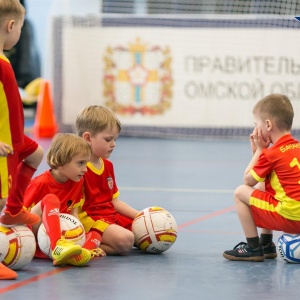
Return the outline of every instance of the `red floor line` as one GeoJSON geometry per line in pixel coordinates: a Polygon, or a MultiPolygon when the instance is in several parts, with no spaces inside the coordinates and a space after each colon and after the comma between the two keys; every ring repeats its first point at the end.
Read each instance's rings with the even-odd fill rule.
{"type": "Polygon", "coordinates": [[[235,206],[232,206],[212,213],[198,218],[188,222],[182,224],[178,226],[178,230],[182,229],[189,226],[207,219],[218,216],[231,211],[235,210],[235,206]]]}
{"type": "Polygon", "coordinates": [[[71,268],[72,267],[59,267],[61,268],[57,268],[51,271],[46,272],[35,276],[31,278],[24,280],[20,282],[15,283],[3,288],[0,288],[0,294],[3,294],[10,291],[24,286],[34,282],[45,278],[51,276],[65,271],[71,268]]]}
{"type": "MultiPolygon", "coordinates": [[[[65,267],[63,268],[57,268],[51,271],[35,276],[31,278],[8,286],[4,288],[0,288],[0,294],[3,294],[9,291],[14,290],[21,287],[45,278],[59,273],[71,268],[72,267],[65,267]]],[[[234,210],[236,206],[232,206],[212,213],[198,218],[188,222],[182,224],[178,226],[178,230],[179,230],[194,224],[205,220],[210,218],[215,217],[234,210]]]]}

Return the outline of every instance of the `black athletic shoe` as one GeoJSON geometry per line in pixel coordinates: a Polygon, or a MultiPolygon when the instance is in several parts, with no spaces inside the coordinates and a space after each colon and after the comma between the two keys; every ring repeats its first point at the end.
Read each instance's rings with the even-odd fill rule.
{"type": "Polygon", "coordinates": [[[265,246],[261,246],[263,247],[264,257],[266,259],[275,259],[277,257],[277,253],[275,244],[272,242],[265,246]]]}
{"type": "Polygon", "coordinates": [[[249,261],[260,262],[264,261],[264,253],[263,249],[261,245],[255,249],[250,247],[245,242],[241,242],[235,246],[232,250],[225,251],[223,254],[223,257],[230,260],[239,261],[249,261]]]}

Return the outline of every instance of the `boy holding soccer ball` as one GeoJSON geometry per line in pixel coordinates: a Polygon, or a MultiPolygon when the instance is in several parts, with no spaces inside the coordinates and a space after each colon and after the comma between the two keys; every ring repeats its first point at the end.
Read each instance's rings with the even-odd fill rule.
{"type": "Polygon", "coordinates": [[[80,112],[76,119],[76,127],[78,135],[84,138],[91,147],[92,152],[91,158],[87,165],[87,171],[84,176],[85,180],[84,184],[85,200],[79,212],[80,221],[84,225],[86,232],[99,232],[102,236],[101,248],[109,255],[114,255],[127,253],[132,247],[134,243],[134,236],[131,230],[132,222],[138,211],[119,199],[119,191],[116,184],[113,165],[108,159],[112,153],[116,145],[116,141],[121,130],[121,124],[117,117],[108,109],[102,106],[88,106],[80,112]]]}
{"type": "MultiPolygon", "coordinates": [[[[60,220],[59,213],[66,213],[71,214],[78,218],[77,211],[79,205],[83,197],[83,175],[87,170],[86,166],[91,154],[91,148],[83,139],[73,134],[67,133],[59,133],[54,136],[52,143],[47,155],[47,162],[51,169],[36,177],[30,182],[24,198],[24,205],[32,212],[40,216],[50,240],[50,244],[52,252],[53,264],[57,266],[64,265],[83,266],[88,263],[93,256],[103,255],[102,251],[98,248],[102,237],[96,233],[92,236],[87,236],[86,242],[82,247],[64,239],[61,235],[60,220]]],[[[35,256],[42,258],[48,258],[38,247],[35,256]]],[[[32,229],[36,237],[41,221],[37,224],[33,225],[32,229]]]]}
{"type": "Polygon", "coordinates": [[[300,234],[300,142],[292,137],[291,131],[294,114],[292,105],[287,96],[279,94],[270,94],[262,99],[254,106],[253,113],[255,127],[250,137],[250,142],[253,156],[244,173],[244,183],[235,190],[234,197],[237,211],[247,242],[241,242],[231,250],[226,251],[222,254],[227,259],[235,261],[261,261],[277,257],[276,247],[272,240],[272,230],[300,234]],[[259,239],[257,227],[263,228],[259,239]]]}

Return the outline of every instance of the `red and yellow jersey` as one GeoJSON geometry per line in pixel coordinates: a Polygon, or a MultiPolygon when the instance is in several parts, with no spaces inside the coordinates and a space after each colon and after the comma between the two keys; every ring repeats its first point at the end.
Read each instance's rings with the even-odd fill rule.
{"type": "MultiPolygon", "coordinates": [[[[265,186],[266,192],[270,193],[279,203],[275,209],[280,215],[289,219],[300,219],[300,143],[289,134],[287,134],[281,138],[271,147],[267,149],[264,149],[257,163],[250,172],[255,179],[260,182],[265,182],[265,186]]],[[[250,198],[250,204],[257,206],[258,204],[254,204],[255,199],[250,198]]]]}
{"type": "Polygon", "coordinates": [[[23,144],[24,136],[24,114],[22,102],[19,91],[17,82],[11,65],[9,61],[6,57],[0,55],[0,141],[11,145],[14,149],[19,146],[23,144]]]}
{"type": "Polygon", "coordinates": [[[101,159],[102,165],[100,170],[96,168],[89,162],[87,165],[87,171],[84,176],[84,188],[85,200],[82,206],[82,211],[86,212],[91,217],[95,216],[99,217],[100,216],[110,216],[116,214],[116,211],[112,202],[113,199],[119,196],[119,192],[116,184],[113,166],[111,162],[105,159],[101,159]]]}
{"type": "Polygon", "coordinates": [[[83,185],[84,179],[82,178],[79,182],[75,182],[71,180],[66,181],[68,182],[61,183],[56,181],[51,174],[50,169],[42,174],[33,178],[27,188],[24,198],[24,206],[29,210],[40,201],[41,201],[43,197],[49,194],[55,194],[60,200],[61,205],[60,210],[61,213],[70,213],[71,209],[79,206],[82,200],[83,196],[83,185]]]}

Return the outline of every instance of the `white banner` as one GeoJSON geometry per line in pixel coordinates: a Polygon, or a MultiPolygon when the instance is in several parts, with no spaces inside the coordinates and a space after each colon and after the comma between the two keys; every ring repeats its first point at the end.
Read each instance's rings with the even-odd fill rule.
{"type": "Polygon", "coordinates": [[[269,93],[282,93],[288,95],[292,101],[296,115],[293,128],[300,128],[300,116],[297,116],[300,100],[300,33],[299,29],[249,28],[144,28],[66,27],[63,31],[63,76],[62,123],[73,124],[80,109],[91,104],[105,105],[113,109],[119,117],[123,125],[160,126],[193,127],[253,127],[252,108],[257,101],[269,93]]]}

